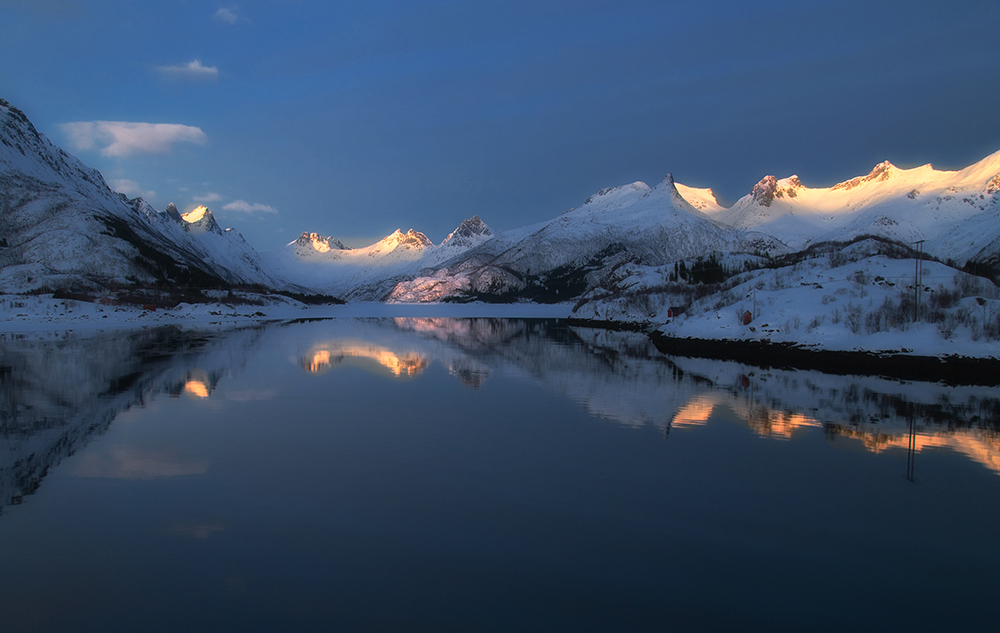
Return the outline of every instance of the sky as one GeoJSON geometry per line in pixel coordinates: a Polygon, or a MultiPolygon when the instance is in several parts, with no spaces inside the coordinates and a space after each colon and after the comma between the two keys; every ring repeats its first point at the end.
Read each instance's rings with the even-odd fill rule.
{"type": "Polygon", "coordinates": [[[308,230],[361,247],[399,229],[414,228],[438,243],[464,219],[478,214],[496,232],[553,218],[603,188],[641,180],[655,186],[668,172],[685,185],[712,188],[722,204],[731,205],[765,175],[798,175],[806,186],[823,187],[866,173],[884,159],[904,168],[929,163],[940,169],[960,169],[1000,149],[1000,0],[787,1],[607,2],[601,0],[505,2],[369,0],[365,2],[247,1],[236,3],[165,1],[0,0],[0,96],[22,110],[48,139],[102,172],[113,189],[145,198],[158,210],[173,202],[183,211],[205,203],[224,227],[234,227],[260,252],[274,251],[308,230]]]}

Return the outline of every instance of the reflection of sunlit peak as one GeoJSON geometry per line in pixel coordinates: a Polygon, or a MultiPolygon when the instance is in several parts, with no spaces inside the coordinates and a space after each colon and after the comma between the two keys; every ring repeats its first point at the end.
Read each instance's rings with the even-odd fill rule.
{"type": "Polygon", "coordinates": [[[303,364],[303,368],[310,373],[317,373],[329,368],[331,361],[331,354],[329,350],[318,350],[313,353],[311,360],[307,359],[303,364]]]}
{"type": "Polygon", "coordinates": [[[795,412],[771,410],[761,405],[751,406],[748,416],[748,424],[752,430],[761,435],[790,439],[795,430],[806,427],[817,428],[823,426],[818,420],[795,412]]]}
{"type": "Polygon", "coordinates": [[[694,398],[676,413],[672,421],[672,427],[698,426],[706,424],[716,403],[714,398],[707,394],[702,394],[694,398]]]}
{"type": "Polygon", "coordinates": [[[390,369],[395,375],[399,376],[404,374],[408,375],[418,375],[427,365],[427,361],[414,353],[410,353],[399,356],[387,351],[386,353],[378,355],[375,358],[384,366],[390,369]]]}
{"type": "Polygon", "coordinates": [[[962,454],[995,472],[1000,474],[1000,443],[995,433],[984,429],[962,429],[934,431],[926,429],[913,435],[912,440],[908,434],[900,433],[895,434],[877,431],[867,432],[861,429],[837,425],[830,426],[840,436],[859,439],[868,450],[878,453],[889,448],[907,450],[912,446],[913,450],[918,453],[928,449],[937,448],[951,449],[962,454]]]}
{"type": "Polygon", "coordinates": [[[191,379],[184,384],[184,392],[195,397],[204,399],[209,397],[209,388],[207,384],[199,380],[191,379]]]}
{"type": "Polygon", "coordinates": [[[211,395],[213,387],[213,382],[208,373],[203,370],[195,368],[188,371],[184,380],[181,392],[198,399],[206,399],[211,395]]]}
{"type": "Polygon", "coordinates": [[[416,352],[396,353],[389,349],[372,343],[349,339],[317,344],[303,358],[301,362],[303,369],[311,373],[319,373],[348,358],[368,359],[374,361],[398,377],[414,376],[422,372],[430,362],[416,352]]]}

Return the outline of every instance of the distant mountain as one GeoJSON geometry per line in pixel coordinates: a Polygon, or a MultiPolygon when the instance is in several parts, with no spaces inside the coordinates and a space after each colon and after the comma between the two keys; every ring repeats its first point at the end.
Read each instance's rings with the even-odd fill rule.
{"type": "MultiPolygon", "coordinates": [[[[413,279],[399,283],[388,296],[388,300],[403,302],[474,298],[524,298],[546,301],[565,300],[580,294],[586,287],[588,274],[623,261],[631,261],[657,266],[715,251],[778,253],[787,250],[781,242],[766,234],[733,228],[711,219],[682,196],[669,174],[655,189],[641,182],[599,191],[581,205],[546,222],[505,232],[413,279]]],[[[718,205],[710,191],[684,187],[702,208],[714,210],[718,205]]]]}
{"type": "Polygon", "coordinates": [[[273,268],[277,274],[304,286],[356,300],[381,300],[400,281],[412,278],[422,270],[452,258],[489,239],[493,233],[477,215],[462,222],[440,245],[435,246],[425,234],[411,229],[405,232],[397,230],[374,244],[359,248],[349,248],[333,237],[324,238],[315,233],[305,233],[272,256],[273,268]]]}
{"type": "Polygon", "coordinates": [[[863,235],[877,235],[908,243],[925,240],[924,250],[942,259],[950,259],[962,265],[971,260],[985,262],[998,259],[1000,252],[1000,151],[960,171],[938,171],[927,165],[911,169],[900,169],[887,161],[876,165],[870,173],[826,188],[805,187],[796,175],[780,180],[768,175],[729,209],[720,208],[705,211],[710,217],[734,227],[768,232],[797,250],[819,241],[848,241],[863,235]]]}
{"type": "Polygon", "coordinates": [[[109,189],[100,173],[88,167],[41,136],[21,111],[0,99],[0,288],[5,292],[23,292],[45,288],[83,291],[131,287],[138,285],[171,287],[225,287],[237,284],[258,284],[277,289],[289,284],[269,274],[256,253],[236,231],[222,231],[205,207],[181,216],[172,205],[160,213],[140,198],[130,199],[109,189]]]}
{"type": "Polygon", "coordinates": [[[491,238],[493,234],[489,227],[480,219],[478,215],[474,215],[472,218],[465,220],[451,233],[443,240],[442,245],[454,249],[466,249],[477,246],[491,238]]]}

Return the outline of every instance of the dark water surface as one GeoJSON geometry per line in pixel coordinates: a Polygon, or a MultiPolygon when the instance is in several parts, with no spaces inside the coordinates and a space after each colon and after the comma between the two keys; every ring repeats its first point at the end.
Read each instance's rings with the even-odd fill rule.
{"type": "Polygon", "coordinates": [[[1000,404],[997,391],[755,368],[739,364],[662,356],[641,334],[568,327],[564,322],[490,319],[350,319],[220,330],[153,329],[110,333],[6,335],[0,342],[0,623],[2,631],[398,630],[691,631],[998,630],[996,600],[1000,586],[1000,404]]]}

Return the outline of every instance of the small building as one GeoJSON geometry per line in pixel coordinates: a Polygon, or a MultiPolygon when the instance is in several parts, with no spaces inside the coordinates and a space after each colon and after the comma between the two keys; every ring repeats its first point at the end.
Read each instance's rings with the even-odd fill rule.
{"type": "Polygon", "coordinates": [[[675,318],[684,312],[684,307],[672,306],[667,309],[667,318],[670,319],[675,318]]]}
{"type": "Polygon", "coordinates": [[[741,320],[743,325],[749,325],[753,319],[753,315],[750,310],[745,310],[741,316],[741,320]]]}
{"type": "Polygon", "coordinates": [[[104,296],[106,297],[101,297],[98,301],[99,305],[110,306],[118,306],[120,301],[116,298],[108,296],[104,296]]]}

